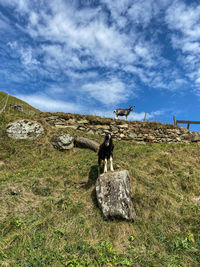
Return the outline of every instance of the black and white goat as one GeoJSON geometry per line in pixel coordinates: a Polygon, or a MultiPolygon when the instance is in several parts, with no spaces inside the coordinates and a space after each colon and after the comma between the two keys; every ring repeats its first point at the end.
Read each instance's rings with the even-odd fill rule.
{"type": "Polygon", "coordinates": [[[127,121],[127,117],[131,111],[132,111],[135,106],[130,106],[130,108],[128,109],[120,109],[120,108],[113,111],[116,115],[115,116],[116,119],[118,119],[118,116],[125,116],[127,121]]]}
{"type": "Polygon", "coordinates": [[[106,173],[107,171],[107,163],[109,159],[110,161],[110,170],[113,171],[114,171],[113,166],[113,153],[114,145],[112,141],[112,138],[110,133],[106,133],[105,137],[104,142],[100,145],[98,153],[98,158],[99,174],[101,173],[101,160],[105,161],[104,162],[104,169],[103,173],[106,173]]]}

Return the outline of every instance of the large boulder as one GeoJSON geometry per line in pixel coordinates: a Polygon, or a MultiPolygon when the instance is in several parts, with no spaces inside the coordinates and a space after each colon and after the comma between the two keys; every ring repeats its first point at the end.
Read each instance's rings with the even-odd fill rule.
{"type": "Polygon", "coordinates": [[[13,122],[8,125],[6,131],[9,137],[13,139],[29,139],[31,140],[36,139],[39,137],[40,137],[44,130],[42,126],[37,122],[35,122],[27,120],[22,120],[14,122],[13,122]]]}
{"type": "Polygon", "coordinates": [[[73,148],[74,146],[74,137],[69,134],[61,134],[60,136],[54,137],[52,138],[51,143],[54,147],[55,148],[62,151],[64,150],[68,150],[73,148]]]}
{"type": "Polygon", "coordinates": [[[105,173],[100,175],[96,182],[96,193],[98,204],[102,212],[104,218],[108,218],[112,217],[121,218],[128,220],[134,221],[135,217],[135,212],[131,198],[130,179],[129,173],[126,169],[122,171],[112,172],[105,173]]]}

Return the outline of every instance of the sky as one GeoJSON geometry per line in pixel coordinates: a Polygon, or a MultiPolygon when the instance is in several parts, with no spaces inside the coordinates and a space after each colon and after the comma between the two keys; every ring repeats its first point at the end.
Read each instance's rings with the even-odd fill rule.
{"type": "MultiPolygon", "coordinates": [[[[200,2],[192,0],[142,0],[39,0],[0,0],[0,91],[4,91],[25,101],[42,111],[75,113],[97,115],[105,117],[114,117],[113,110],[117,108],[128,108],[131,104],[136,106],[129,116],[129,120],[143,120],[146,112],[146,120],[167,123],[173,123],[173,115],[178,120],[200,120],[200,2]]],[[[200,131],[200,125],[190,125],[191,130],[200,131]]]]}

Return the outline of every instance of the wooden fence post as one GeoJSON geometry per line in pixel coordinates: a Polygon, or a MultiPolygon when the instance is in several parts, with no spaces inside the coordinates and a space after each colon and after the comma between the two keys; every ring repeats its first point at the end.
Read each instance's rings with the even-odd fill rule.
{"type": "Polygon", "coordinates": [[[176,123],[175,116],[173,116],[174,125],[176,125],[176,123]]]}

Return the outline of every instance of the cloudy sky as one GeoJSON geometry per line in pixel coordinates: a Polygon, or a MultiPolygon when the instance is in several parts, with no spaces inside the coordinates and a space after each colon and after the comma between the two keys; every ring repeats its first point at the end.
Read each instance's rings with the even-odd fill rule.
{"type": "Polygon", "coordinates": [[[20,98],[43,111],[58,111],[106,116],[113,116],[113,110],[118,107],[125,108],[135,104],[136,107],[128,119],[132,120],[142,120],[146,111],[148,120],[156,120],[160,122],[171,122],[174,114],[176,119],[195,120],[200,120],[200,1],[178,0],[179,1],[162,0],[63,0],[0,0],[0,90],[20,98]]]}

